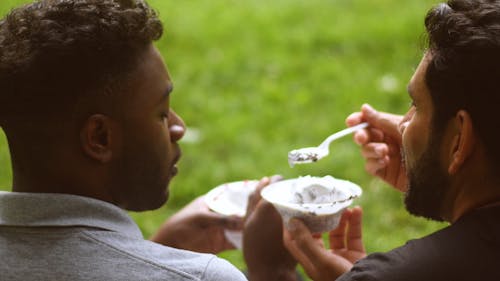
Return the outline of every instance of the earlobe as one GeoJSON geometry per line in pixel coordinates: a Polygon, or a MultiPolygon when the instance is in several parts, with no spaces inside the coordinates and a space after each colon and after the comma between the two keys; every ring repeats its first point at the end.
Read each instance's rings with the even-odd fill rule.
{"type": "Polygon", "coordinates": [[[105,163],[110,161],[112,157],[112,123],[109,117],[101,114],[96,114],[89,117],[84,123],[80,132],[80,137],[81,145],[85,154],[92,159],[102,163],[105,163]]]}
{"type": "Polygon", "coordinates": [[[459,110],[454,118],[456,129],[455,137],[454,135],[452,142],[451,160],[448,169],[449,174],[453,175],[458,172],[464,163],[473,151],[475,141],[475,137],[473,127],[472,120],[468,112],[464,110],[459,110]]]}

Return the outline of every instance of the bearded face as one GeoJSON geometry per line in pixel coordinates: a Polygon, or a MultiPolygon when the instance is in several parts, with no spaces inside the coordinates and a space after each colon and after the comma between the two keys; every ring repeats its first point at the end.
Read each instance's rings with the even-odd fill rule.
{"type": "Polygon", "coordinates": [[[419,216],[438,221],[444,221],[441,215],[442,205],[446,195],[450,187],[450,181],[447,173],[443,169],[439,159],[440,141],[442,138],[435,135],[431,136],[426,149],[419,159],[407,168],[408,188],[405,194],[405,205],[408,212],[414,215],[419,216]]]}

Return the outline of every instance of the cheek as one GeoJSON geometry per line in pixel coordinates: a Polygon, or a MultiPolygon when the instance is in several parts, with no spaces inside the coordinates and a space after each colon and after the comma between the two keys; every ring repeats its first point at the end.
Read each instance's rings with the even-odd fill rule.
{"type": "Polygon", "coordinates": [[[402,136],[402,140],[403,150],[405,154],[406,164],[412,167],[411,163],[414,163],[425,151],[428,137],[428,133],[427,126],[424,126],[423,122],[414,117],[408,123],[406,128],[403,132],[402,136]]]}
{"type": "Polygon", "coordinates": [[[149,162],[147,165],[152,171],[160,169],[160,170],[164,169],[168,164],[169,158],[171,157],[170,146],[169,142],[167,141],[168,135],[161,123],[154,123],[144,124],[143,122],[143,126],[136,132],[135,141],[132,149],[145,161],[149,162]]]}
{"type": "Polygon", "coordinates": [[[154,145],[157,155],[161,162],[165,163],[171,161],[175,157],[172,144],[170,140],[170,136],[169,131],[166,126],[161,125],[156,128],[154,135],[151,136],[154,141],[154,145]]]}

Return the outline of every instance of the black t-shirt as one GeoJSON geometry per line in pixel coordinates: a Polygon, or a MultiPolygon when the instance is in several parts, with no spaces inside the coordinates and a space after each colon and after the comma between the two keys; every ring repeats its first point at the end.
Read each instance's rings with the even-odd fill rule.
{"type": "Polygon", "coordinates": [[[386,253],[374,253],[359,261],[355,264],[351,271],[339,277],[336,281],[359,281],[376,280],[383,281],[402,280],[429,281],[437,280],[444,281],[479,281],[500,280],[500,206],[495,206],[478,209],[464,216],[450,226],[423,238],[409,241],[403,246],[386,253]]]}

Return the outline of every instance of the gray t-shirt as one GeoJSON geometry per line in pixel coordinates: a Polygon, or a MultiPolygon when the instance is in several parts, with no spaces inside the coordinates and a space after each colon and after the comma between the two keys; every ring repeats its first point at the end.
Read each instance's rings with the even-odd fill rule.
{"type": "Polygon", "coordinates": [[[0,280],[34,280],[38,281],[73,280],[184,280],[205,280],[209,281],[235,280],[247,280],[242,273],[228,262],[213,255],[196,253],[167,247],[144,239],[138,227],[125,211],[111,204],[90,198],[71,195],[0,192],[0,280]]]}

